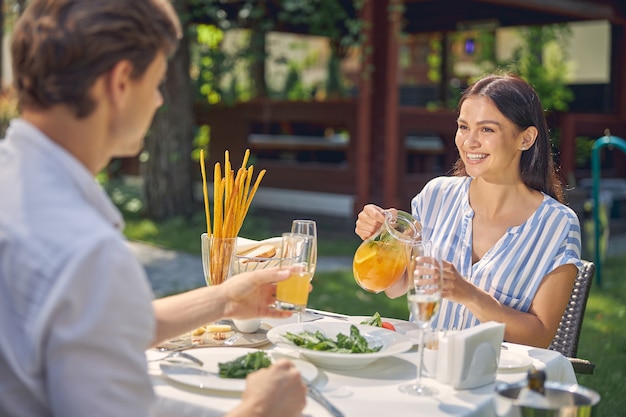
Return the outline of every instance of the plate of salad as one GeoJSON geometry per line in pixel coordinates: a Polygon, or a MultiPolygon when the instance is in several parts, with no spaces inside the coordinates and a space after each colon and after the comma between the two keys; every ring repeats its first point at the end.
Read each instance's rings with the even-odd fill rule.
{"type": "MultiPolygon", "coordinates": [[[[270,365],[276,360],[285,356],[272,352],[250,348],[231,347],[217,348],[199,348],[193,350],[193,355],[205,362],[202,367],[192,364],[171,363],[166,361],[160,363],[161,372],[169,379],[181,384],[197,388],[222,391],[244,392],[246,384],[246,376],[250,373],[270,365]]],[[[312,364],[306,361],[292,358],[288,358],[300,372],[303,378],[310,383],[318,376],[318,369],[312,364]]]]}
{"type": "Polygon", "coordinates": [[[412,340],[403,334],[383,328],[345,322],[308,322],[281,325],[270,329],[267,334],[267,338],[277,346],[292,351],[297,351],[303,358],[320,367],[331,369],[356,369],[364,367],[379,359],[405,352],[412,348],[413,344],[412,340]]]}

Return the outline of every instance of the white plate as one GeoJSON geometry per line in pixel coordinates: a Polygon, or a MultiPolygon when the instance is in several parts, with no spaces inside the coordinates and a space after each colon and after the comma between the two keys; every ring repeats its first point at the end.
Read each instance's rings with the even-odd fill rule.
{"type": "Polygon", "coordinates": [[[515,352],[510,350],[506,350],[502,349],[500,353],[500,357],[498,365],[498,371],[502,372],[505,371],[512,372],[523,371],[531,367],[533,363],[531,358],[525,354],[515,352]]]}
{"type": "MultiPolygon", "coordinates": [[[[164,375],[170,379],[179,383],[198,388],[213,390],[243,392],[246,384],[246,379],[220,378],[218,363],[228,362],[246,354],[259,351],[256,349],[232,347],[224,347],[219,349],[211,348],[204,348],[194,349],[191,353],[205,363],[201,369],[210,373],[207,375],[199,375],[193,374],[193,368],[198,369],[198,366],[189,366],[189,373],[181,371],[185,371],[174,367],[169,368],[166,366],[167,362],[163,362],[161,369],[164,375]]],[[[297,359],[289,358],[300,372],[305,380],[311,382],[318,376],[318,369],[310,363],[297,359]]],[[[274,360],[272,352],[268,351],[269,356],[274,360]]]]}
{"type": "Polygon", "coordinates": [[[299,333],[306,330],[314,332],[320,330],[327,338],[336,339],[337,334],[342,333],[349,336],[351,323],[345,322],[313,322],[309,323],[294,323],[275,327],[269,330],[267,334],[268,339],[276,345],[290,350],[299,352],[301,356],[318,366],[331,369],[356,369],[364,367],[379,359],[408,351],[413,346],[413,342],[406,336],[400,333],[378,327],[355,324],[361,334],[367,340],[370,347],[383,345],[381,351],[370,353],[340,353],[311,350],[297,346],[282,336],[288,332],[299,333]]]}

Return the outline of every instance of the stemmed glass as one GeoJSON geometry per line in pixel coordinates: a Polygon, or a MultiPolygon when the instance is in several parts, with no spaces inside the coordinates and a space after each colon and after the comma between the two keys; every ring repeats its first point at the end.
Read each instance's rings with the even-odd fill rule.
{"type": "Polygon", "coordinates": [[[424,351],[424,333],[429,326],[433,317],[438,310],[441,298],[443,269],[443,265],[438,251],[429,240],[415,243],[411,246],[407,271],[409,283],[409,289],[407,296],[411,312],[411,321],[419,327],[420,334],[419,339],[419,355],[417,376],[414,381],[399,386],[400,391],[409,394],[419,396],[431,396],[437,394],[437,389],[422,384],[422,370],[424,351]]]}
{"type": "MultiPolygon", "coordinates": [[[[310,262],[311,280],[315,272],[317,260],[317,233],[316,222],[312,220],[305,220],[297,219],[292,221],[291,233],[297,233],[312,236],[313,240],[312,252],[310,256],[310,262]]],[[[297,322],[300,323],[302,315],[301,311],[297,311],[297,322]]]]}
{"type": "Polygon", "coordinates": [[[286,280],[278,282],[276,288],[276,308],[282,310],[297,312],[298,323],[301,319],[301,313],[306,307],[308,301],[309,285],[314,272],[315,264],[313,256],[315,244],[313,236],[296,233],[282,233],[281,260],[281,266],[295,265],[289,278],[286,280]]]}
{"type": "Polygon", "coordinates": [[[296,233],[313,236],[313,245],[311,257],[310,261],[312,265],[311,266],[311,270],[314,275],[316,266],[317,258],[317,235],[316,222],[312,220],[293,220],[291,229],[291,233],[296,233]]]}

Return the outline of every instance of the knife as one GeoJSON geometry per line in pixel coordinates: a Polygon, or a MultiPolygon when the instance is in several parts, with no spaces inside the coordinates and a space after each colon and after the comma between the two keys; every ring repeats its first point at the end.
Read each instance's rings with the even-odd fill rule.
{"type": "Polygon", "coordinates": [[[215,372],[210,372],[202,368],[196,366],[192,366],[183,364],[161,363],[160,368],[163,373],[167,375],[191,375],[206,376],[219,377],[219,374],[215,372]]]}
{"type": "Polygon", "coordinates": [[[304,381],[305,384],[308,388],[308,395],[324,407],[328,411],[329,411],[332,416],[337,417],[345,417],[345,415],[332,404],[318,389],[308,382],[304,381]]]}
{"type": "Polygon", "coordinates": [[[310,314],[324,316],[341,320],[348,320],[349,316],[342,314],[323,311],[309,308],[305,308],[305,312],[310,314]]]}

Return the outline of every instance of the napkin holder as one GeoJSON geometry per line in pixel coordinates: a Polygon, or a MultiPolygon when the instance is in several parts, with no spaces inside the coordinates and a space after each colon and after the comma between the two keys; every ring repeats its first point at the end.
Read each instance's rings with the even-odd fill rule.
{"type": "Polygon", "coordinates": [[[439,362],[437,368],[436,380],[450,385],[456,389],[470,389],[483,386],[495,381],[501,346],[504,335],[504,323],[486,322],[471,328],[449,334],[440,341],[439,362]]]}

